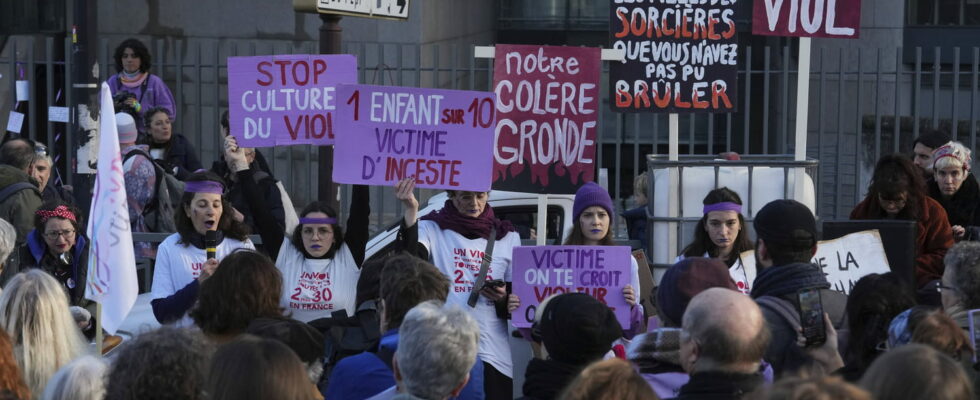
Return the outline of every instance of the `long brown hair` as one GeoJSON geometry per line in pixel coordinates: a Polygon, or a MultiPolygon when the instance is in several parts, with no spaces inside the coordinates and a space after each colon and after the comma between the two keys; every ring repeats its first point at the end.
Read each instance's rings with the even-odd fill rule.
{"type": "Polygon", "coordinates": [[[876,164],[872,179],[868,190],[867,199],[871,219],[887,217],[887,213],[880,207],[879,198],[887,200],[896,200],[904,193],[907,197],[905,206],[898,214],[896,218],[908,220],[916,220],[920,215],[920,205],[926,196],[925,185],[922,176],[908,157],[902,154],[897,153],[889,155],[882,156],[876,164]]]}
{"type": "MultiPolygon", "coordinates": [[[[718,257],[718,248],[711,239],[706,229],[708,214],[705,214],[697,223],[694,234],[694,239],[681,253],[686,257],[701,257],[706,253],[711,257],[718,257]]],[[[733,244],[733,248],[726,261],[727,266],[731,266],[742,252],[755,249],[749,237],[743,215],[738,212],[738,218],[740,229],[733,244]]],[[[726,202],[742,205],[742,200],[738,194],[726,187],[711,190],[705,197],[702,202],[704,206],[726,202]]]]}
{"type": "Polygon", "coordinates": [[[260,338],[250,335],[243,335],[233,341],[220,347],[213,357],[208,378],[207,391],[211,400],[242,399],[252,398],[261,399],[308,400],[314,397],[315,386],[308,378],[301,361],[289,347],[277,340],[260,338]]]}
{"type": "MultiPolygon", "coordinates": [[[[233,207],[229,201],[222,194],[222,213],[218,221],[218,229],[226,236],[238,240],[243,241],[247,239],[250,232],[249,227],[243,223],[234,219],[231,211],[233,207]]],[[[179,210],[175,210],[175,219],[177,230],[180,236],[180,241],[184,246],[188,246],[191,242],[191,238],[198,234],[197,233],[190,218],[185,212],[184,207],[190,206],[193,200],[195,193],[185,191],[182,196],[180,204],[179,210]]],[[[225,182],[217,175],[209,171],[200,171],[194,173],[186,179],[186,182],[199,181],[211,181],[219,183],[225,188],[225,182]]]]}
{"type": "Polygon", "coordinates": [[[13,346],[9,335],[2,329],[0,329],[0,393],[7,393],[12,394],[15,398],[23,400],[30,399],[31,393],[24,380],[13,354],[13,346]]]}
{"type": "Polygon", "coordinates": [[[281,276],[275,265],[267,256],[252,250],[238,249],[223,259],[214,274],[202,283],[199,290],[199,297],[196,308],[189,314],[204,333],[211,334],[235,334],[244,332],[250,322],[259,317],[280,318],[283,314],[279,304],[283,286],[281,276]]]}

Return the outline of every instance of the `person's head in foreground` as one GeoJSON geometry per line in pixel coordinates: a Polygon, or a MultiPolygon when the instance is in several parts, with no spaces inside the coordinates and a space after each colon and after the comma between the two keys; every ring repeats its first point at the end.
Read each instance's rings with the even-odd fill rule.
{"type": "Polygon", "coordinates": [[[201,333],[188,329],[165,326],[153,331],[143,333],[119,347],[111,365],[107,382],[106,400],[194,400],[207,398],[204,392],[212,350],[201,333]]]}
{"type": "Polygon", "coordinates": [[[811,210],[801,203],[794,200],[783,199],[773,201],[767,204],[756,214],[753,223],[757,238],[755,246],[757,267],[760,270],[774,266],[781,266],[796,263],[809,263],[817,247],[817,234],[815,218],[811,210]]]}
{"type": "Polygon", "coordinates": [[[435,400],[447,399],[458,395],[469,380],[469,372],[476,360],[477,347],[480,334],[476,321],[465,311],[457,306],[444,307],[441,302],[427,301],[414,307],[406,314],[399,330],[399,343],[394,356],[393,367],[399,392],[424,399],[435,400]]]}
{"type": "Polygon", "coordinates": [[[680,354],[682,367],[691,375],[703,372],[714,371],[748,374],[757,372],[770,339],[770,332],[760,309],[751,298],[733,290],[720,288],[711,288],[700,293],[692,299],[683,317],[680,354]]]}
{"type": "Polygon", "coordinates": [[[42,400],[102,400],[106,394],[105,377],[108,370],[108,365],[105,360],[90,355],[78,358],[59,370],[50,380],[43,394],[42,400]]]}
{"type": "Polygon", "coordinates": [[[277,340],[260,338],[250,335],[241,335],[236,339],[219,347],[214,354],[208,375],[207,390],[209,400],[267,399],[290,400],[311,400],[317,398],[319,394],[314,384],[310,382],[303,363],[289,347],[277,340]]]}
{"type": "Polygon", "coordinates": [[[6,284],[0,297],[0,323],[3,329],[10,334],[14,349],[14,353],[26,382],[30,387],[34,397],[40,396],[48,380],[60,368],[84,353],[86,346],[83,336],[69,310],[68,297],[56,279],[40,269],[30,269],[16,275],[6,284]]]}
{"type": "Polygon", "coordinates": [[[873,400],[869,393],[859,387],[849,383],[838,377],[825,376],[823,377],[789,377],[781,379],[771,386],[759,389],[751,394],[746,398],[757,400],[873,400]]]}
{"type": "Polygon", "coordinates": [[[890,351],[877,358],[861,379],[860,386],[867,390],[878,400],[924,400],[928,399],[965,400],[974,399],[974,389],[967,374],[959,363],[946,355],[928,346],[919,344],[909,344],[890,351]]]}
{"type": "Polygon", "coordinates": [[[618,358],[612,358],[591,364],[580,373],[565,390],[560,397],[563,400],[654,400],[659,399],[649,385],[637,372],[630,363],[618,358]]]}

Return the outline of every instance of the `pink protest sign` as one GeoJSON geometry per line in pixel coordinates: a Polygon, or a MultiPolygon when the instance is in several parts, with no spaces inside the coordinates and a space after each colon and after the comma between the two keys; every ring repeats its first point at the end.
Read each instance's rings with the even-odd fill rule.
{"type": "Polygon", "coordinates": [[[305,144],[324,145],[332,144],[334,140],[337,101],[335,92],[337,83],[357,83],[356,57],[350,55],[280,55],[276,56],[228,57],[229,123],[231,133],[242,147],[264,147],[305,144]]]}
{"type": "Polygon", "coordinates": [[[758,35],[808,37],[847,38],[859,38],[861,0],[755,0],[753,7],[753,14],[752,33],[758,35]]]}
{"type": "Polygon", "coordinates": [[[335,121],[338,132],[335,147],[333,177],[336,182],[345,183],[389,186],[406,177],[415,177],[417,187],[471,191],[488,191],[490,187],[494,122],[494,94],[486,92],[362,85],[340,85],[337,92],[338,108],[335,121]]]}
{"type": "Polygon", "coordinates": [[[537,307],[545,299],[556,294],[580,292],[588,294],[610,307],[623,327],[629,327],[630,311],[622,293],[623,288],[631,282],[631,255],[629,246],[522,246],[514,248],[512,259],[513,293],[520,298],[520,307],[512,313],[513,326],[520,328],[530,327],[533,322],[537,307]]]}
{"type": "Polygon", "coordinates": [[[494,189],[544,193],[574,193],[582,183],[594,180],[597,124],[598,115],[601,56],[600,48],[520,45],[497,44],[495,48],[494,83],[498,111],[496,135],[494,146],[494,189]]]}

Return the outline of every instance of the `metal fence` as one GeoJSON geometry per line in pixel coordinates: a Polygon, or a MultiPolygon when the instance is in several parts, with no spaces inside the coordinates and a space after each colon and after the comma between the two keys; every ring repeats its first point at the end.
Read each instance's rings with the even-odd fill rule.
{"type": "MultiPolygon", "coordinates": [[[[808,157],[820,160],[818,212],[823,218],[844,218],[864,194],[873,161],[883,154],[908,150],[912,139],[925,127],[945,128],[972,149],[976,147],[980,66],[980,47],[955,50],[954,54],[940,54],[940,49],[865,48],[817,49],[813,49],[809,115],[808,157]]],[[[744,154],[792,154],[796,80],[795,47],[742,47],[739,60],[737,113],[681,115],[681,153],[711,154],[730,150],[744,154]]],[[[315,53],[317,43],[284,41],[245,42],[162,38],[144,38],[153,55],[153,73],[162,76],[179,102],[174,131],[186,135],[200,152],[205,167],[219,158],[218,118],[227,105],[227,56],[315,53]]],[[[490,91],[492,84],[492,60],[473,58],[473,44],[446,43],[418,45],[346,42],[343,51],[357,56],[360,83],[490,91]]],[[[64,103],[57,95],[72,84],[64,71],[67,45],[48,40],[28,42],[11,39],[0,58],[0,124],[5,124],[8,112],[15,107],[28,115],[24,127],[31,137],[54,143],[56,158],[68,157],[65,124],[46,122],[46,106],[64,103]],[[22,75],[34,85],[29,102],[14,103],[14,78],[22,75]]],[[[667,117],[659,114],[617,114],[608,107],[608,63],[602,76],[597,166],[608,171],[610,191],[619,207],[629,207],[633,178],[645,169],[645,154],[667,152],[667,117]]],[[[297,206],[303,206],[316,197],[316,150],[309,146],[262,149],[297,206]]],[[[372,230],[379,230],[398,217],[401,208],[387,187],[372,189],[372,230]]],[[[99,75],[102,80],[114,73],[113,50],[118,41],[103,40],[98,47],[99,75]]],[[[350,188],[344,188],[341,202],[345,207],[350,188]]]]}

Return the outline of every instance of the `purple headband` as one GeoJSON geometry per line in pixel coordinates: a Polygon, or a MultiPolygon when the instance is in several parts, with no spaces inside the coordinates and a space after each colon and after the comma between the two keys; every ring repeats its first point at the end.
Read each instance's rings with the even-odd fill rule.
{"type": "Polygon", "coordinates": [[[220,183],[213,181],[207,180],[202,181],[190,181],[186,182],[185,187],[185,192],[196,193],[200,193],[223,194],[223,187],[220,183]]]}
{"type": "Polygon", "coordinates": [[[300,224],[330,224],[332,225],[337,223],[337,218],[300,218],[299,221],[300,224]]]}
{"type": "Polygon", "coordinates": [[[717,203],[708,205],[704,205],[703,210],[703,214],[707,214],[713,211],[734,211],[741,214],[742,210],[742,205],[732,202],[721,202],[717,203]]]}

